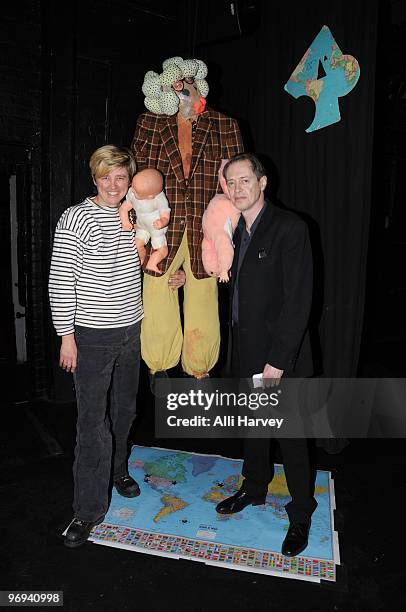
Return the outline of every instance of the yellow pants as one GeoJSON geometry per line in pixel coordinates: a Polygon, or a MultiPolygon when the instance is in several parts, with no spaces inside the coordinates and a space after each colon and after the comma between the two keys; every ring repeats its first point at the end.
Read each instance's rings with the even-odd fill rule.
{"type": "Polygon", "coordinates": [[[173,261],[165,274],[159,277],[144,274],[143,296],[144,314],[141,329],[141,351],[142,357],[152,373],[171,368],[177,365],[181,356],[182,369],[188,374],[198,377],[206,375],[215,365],[219,357],[220,333],[218,310],[217,278],[196,279],[191,270],[186,231],[173,261]],[[184,287],[184,333],[182,333],[178,295],[178,291],[171,289],[168,285],[169,277],[178,270],[182,265],[186,275],[186,281],[184,287]]]}

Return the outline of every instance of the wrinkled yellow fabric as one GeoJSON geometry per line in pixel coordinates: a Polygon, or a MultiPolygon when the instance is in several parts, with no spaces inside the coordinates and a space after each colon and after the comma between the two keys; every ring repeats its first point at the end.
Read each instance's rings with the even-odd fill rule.
{"type": "Polygon", "coordinates": [[[185,232],[180,246],[167,272],[160,277],[144,275],[143,297],[144,313],[141,329],[141,354],[152,374],[159,370],[166,370],[176,366],[180,359],[185,372],[198,378],[206,375],[215,365],[219,357],[220,339],[220,329],[218,311],[218,291],[216,278],[196,279],[191,270],[190,259],[185,232]],[[184,330],[182,331],[177,290],[172,290],[168,285],[169,277],[181,267],[185,270],[186,277],[183,306],[184,314],[184,330]]]}

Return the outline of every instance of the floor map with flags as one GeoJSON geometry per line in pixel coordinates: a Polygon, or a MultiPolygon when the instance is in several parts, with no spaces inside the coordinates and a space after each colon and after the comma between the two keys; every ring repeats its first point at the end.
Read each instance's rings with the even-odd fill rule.
{"type": "Polygon", "coordinates": [[[335,579],[335,568],[339,563],[338,540],[333,523],[333,511],[335,507],[334,488],[330,473],[326,471],[317,471],[315,494],[318,506],[313,516],[308,548],[299,556],[289,559],[279,552],[288,527],[288,519],[284,507],[290,499],[282,466],[276,465],[275,476],[269,488],[265,505],[247,507],[243,512],[232,515],[218,515],[215,510],[216,503],[235,493],[242,481],[241,473],[242,461],[220,457],[165,449],[134,446],[129,461],[129,473],[140,484],[141,496],[131,499],[121,497],[114,488],[110,507],[103,523],[93,529],[90,539],[97,543],[178,558],[188,558],[235,569],[280,575],[314,581],[335,579]]]}

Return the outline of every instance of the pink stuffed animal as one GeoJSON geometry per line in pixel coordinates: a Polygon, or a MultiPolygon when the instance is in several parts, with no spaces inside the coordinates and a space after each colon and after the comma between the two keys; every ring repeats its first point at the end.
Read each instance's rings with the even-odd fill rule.
{"type": "Polygon", "coordinates": [[[229,198],[225,179],[220,168],[219,179],[224,194],[218,194],[211,199],[202,217],[202,225],[204,236],[202,243],[202,260],[205,270],[209,275],[218,277],[220,282],[228,282],[229,278],[228,273],[232,265],[234,253],[234,249],[232,241],[232,236],[238,223],[240,213],[234,206],[229,198]]]}

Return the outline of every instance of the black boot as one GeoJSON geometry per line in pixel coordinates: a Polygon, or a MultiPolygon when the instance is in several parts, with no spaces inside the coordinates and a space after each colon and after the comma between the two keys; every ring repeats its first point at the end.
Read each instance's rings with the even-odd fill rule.
{"type": "Polygon", "coordinates": [[[232,514],[237,513],[241,511],[249,505],[253,505],[253,506],[265,504],[266,495],[256,496],[251,495],[247,493],[244,489],[240,489],[237,493],[219,503],[216,507],[216,511],[220,514],[232,514]]]}
{"type": "Polygon", "coordinates": [[[83,521],[75,517],[72,522],[69,526],[66,534],[64,544],[68,547],[73,548],[82,546],[87,540],[93,527],[103,522],[104,518],[102,518],[94,522],[89,522],[83,521]]]}
{"type": "Polygon", "coordinates": [[[114,480],[114,485],[117,491],[120,495],[125,497],[130,498],[136,497],[140,495],[140,489],[138,484],[129,474],[125,474],[125,475],[121,477],[114,480]]]}
{"type": "Polygon", "coordinates": [[[290,522],[289,529],[282,545],[282,554],[288,557],[292,557],[297,555],[303,551],[308,545],[308,537],[311,524],[310,518],[307,522],[301,523],[296,523],[290,522]]]}
{"type": "Polygon", "coordinates": [[[163,393],[163,388],[165,391],[168,386],[167,392],[170,392],[169,385],[169,378],[168,374],[166,370],[158,370],[153,374],[149,372],[150,389],[152,394],[156,396],[159,391],[157,391],[157,380],[164,380],[166,385],[159,385],[161,393],[160,392],[159,396],[165,397],[165,393],[163,393]]]}

